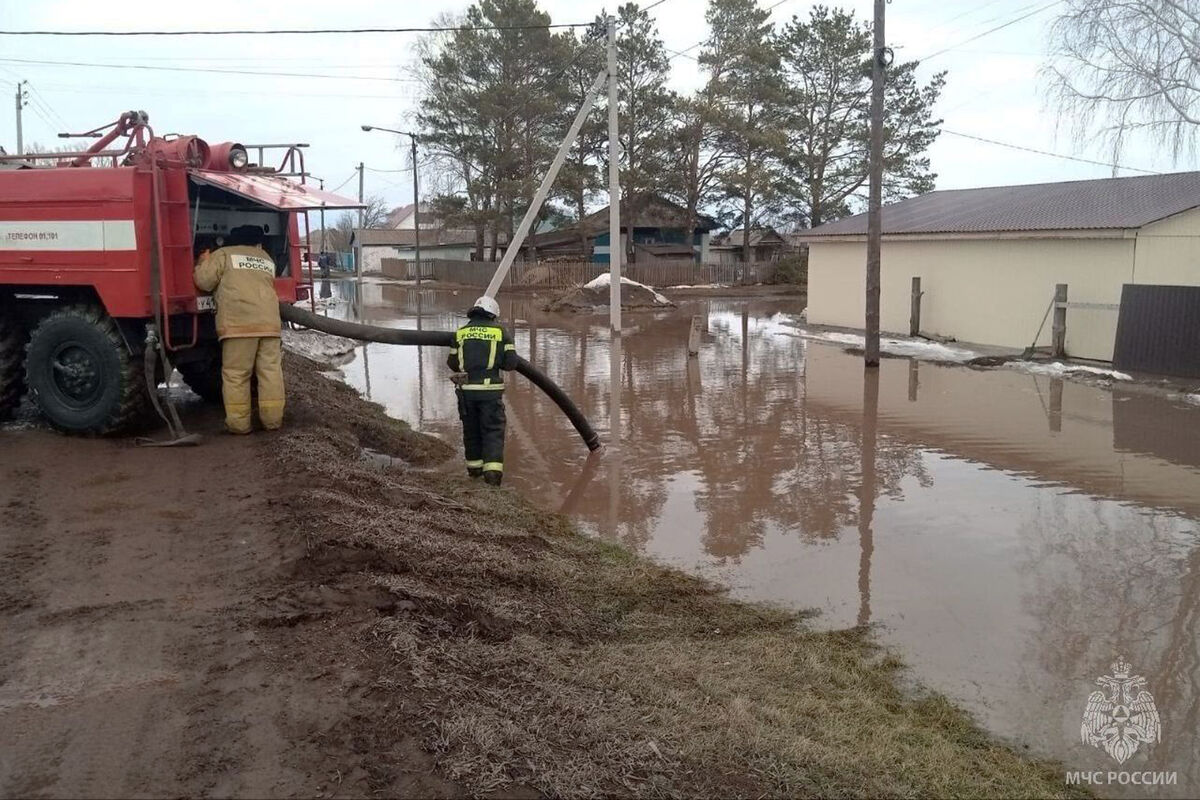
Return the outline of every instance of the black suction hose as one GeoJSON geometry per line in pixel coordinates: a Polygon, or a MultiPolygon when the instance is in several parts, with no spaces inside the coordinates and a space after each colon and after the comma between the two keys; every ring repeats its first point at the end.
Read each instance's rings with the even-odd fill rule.
{"type": "MultiPolygon", "coordinates": [[[[280,303],[280,311],[282,319],[297,325],[346,338],[399,345],[423,345],[449,347],[454,344],[454,334],[446,331],[422,331],[371,326],[322,316],[288,303],[280,303]]],[[[601,445],[599,437],[585,416],[558,385],[534,365],[519,356],[516,370],[543,391],[563,412],[571,422],[590,451],[598,450],[601,445]]]]}
{"type": "Polygon", "coordinates": [[[518,355],[516,370],[544,392],[563,411],[577,431],[590,451],[597,451],[601,445],[599,437],[585,416],[558,385],[533,364],[518,355]]]}
{"type": "Polygon", "coordinates": [[[280,312],[283,320],[305,327],[346,338],[400,345],[424,345],[449,347],[454,345],[454,333],[440,331],[422,331],[371,326],[317,315],[296,305],[280,302],[280,312]]]}

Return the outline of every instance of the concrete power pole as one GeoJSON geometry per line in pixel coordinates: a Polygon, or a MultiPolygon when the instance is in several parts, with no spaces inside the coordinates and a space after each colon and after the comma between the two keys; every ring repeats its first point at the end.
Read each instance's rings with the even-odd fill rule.
{"type": "Polygon", "coordinates": [[[610,233],[610,326],[617,335],[621,332],[621,261],[624,249],[620,240],[620,208],[621,202],[618,125],[618,97],[616,31],[616,18],[610,16],[607,20],[608,116],[609,151],[610,233]]]}
{"type": "Polygon", "coordinates": [[[356,246],[354,251],[356,266],[356,276],[357,280],[361,281],[362,275],[362,249],[361,234],[364,225],[365,219],[364,215],[365,209],[361,207],[364,197],[364,163],[361,161],[357,168],[358,174],[358,198],[360,205],[358,213],[358,227],[360,234],[356,242],[356,246]]]}
{"type": "Polygon", "coordinates": [[[17,83],[15,94],[16,145],[18,155],[24,155],[23,140],[23,131],[22,112],[28,98],[28,94],[23,87],[28,83],[24,79],[17,83]]]}
{"type": "Polygon", "coordinates": [[[885,0],[874,0],[874,39],[872,69],[872,87],[870,118],[869,182],[865,312],[865,337],[864,360],[866,368],[877,368],[880,360],[880,283],[881,261],[881,202],[883,154],[884,77],[888,56],[885,44],[884,28],[885,0]]]}

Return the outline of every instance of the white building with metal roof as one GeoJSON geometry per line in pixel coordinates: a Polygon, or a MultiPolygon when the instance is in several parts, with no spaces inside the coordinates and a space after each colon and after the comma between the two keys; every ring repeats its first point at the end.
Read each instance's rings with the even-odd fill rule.
{"type": "MultiPolygon", "coordinates": [[[[1059,284],[1068,284],[1070,305],[1066,330],[1066,354],[1081,358],[1112,361],[1118,305],[1124,283],[1200,286],[1200,171],[1124,178],[933,192],[885,207],[882,214],[881,327],[885,332],[909,333],[913,277],[921,278],[920,331],[961,341],[1019,349],[1030,345],[1059,284]]],[[[801,238],[809,243],[808,319],[811,323],[862,329],[865,304],[866,214],[861,214],[814,228],[801,238]]],[[[1048,345],[1051,326],[1047,323],[1037,344],[1048,345]]]]}

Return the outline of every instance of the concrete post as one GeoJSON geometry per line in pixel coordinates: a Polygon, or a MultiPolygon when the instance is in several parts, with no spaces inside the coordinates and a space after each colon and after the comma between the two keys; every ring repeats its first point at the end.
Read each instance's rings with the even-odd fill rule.
{"type": "Polygon", "coordinates": [[[622,329],[621,302],[621,271],[624,249],[620,236],[620,207],[621,201],[620,176],[620,149],[618,133],[618,69],[616,27],[616,18],[611,16],[607,20],[608,123],[609,186],[610,276],[610,326],[612,331],[619,333],[622,329]]]}

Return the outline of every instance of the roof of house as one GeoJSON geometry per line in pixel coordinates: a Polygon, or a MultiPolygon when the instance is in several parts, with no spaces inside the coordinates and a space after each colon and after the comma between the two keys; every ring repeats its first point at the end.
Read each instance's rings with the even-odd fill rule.
{"type": "MultiPolygon", "coordinates": [[[[1134,229],[1200,206],[1200,172],[1179,173],[1094,180],[938,191],[901,201],[882,208],[882,229],[884,234],[1018,232],[1026,231],[1116,229],[1134,229]]],[[[817,227],[803,235],[805,239],[866,234],[868,216],[864,213],[817,227]]]]}
{"type": "MultiPolygon", "coordinates": [[[[359,229],[354,231],[354,241],[364,247],[375,246],[415,246],[416,229],[384,229],[359,229]]],[[[475,244],[475,234],[474,230],[452,229],[420,229],[420,240],[423,247],[475,244]]]]}
{"type": "MultiPolygon", "coordinates": [[[[622,203],[622,211],[628,211],[633,220],[622,218],[622,226],[628,226],[632,221],[632,227],[655,228],[680,228],[686,223],[687,208],[656,194],[644,195],[644,200],[636,201],[631,198],[622,203]]],[[[605,207],[584,217],[581,222],[589,230],[600,230],[607,229],[609,222],[609,206],[605,207]]],[[[695,221],[696,230],[709,231],[721,226],[717,221],[703,214],[698,214],[695,221]]]]}
{"type": "Polygon", "coordinates": [[[414,204],[410,203],[405,205],[399,206],[388,212],[384,221],[384,227],[389,228],[396,228],[402,220],[411,214],[414,204]]]}
{"type": "MultiPolygon", "coordinates": [[[[749,240],[752,247],[767,244],[786,244],[786,240],[771,227],[765,228],[755,228],[751,230],[749,240]]],[[[744,230],[736,229],[721,237],[712,247],[723,248],[742,247],[744,230]]]]}
{"type": "MultiPolygon", "coordinates": [[[[622,217],[622,227],[631,226],[637,228],[683,228],[688,213],[685,208],[657,194],[645,195],[644,202],[636,203],[627,199],[622,210],[637,208],[622,217]]],[[[581,227],[590,238],[608,231],[610,207],[606,206],[582,218],[579,222],[558,229],[545,232],[532,237],[530,243],[536,246],[544,246],[561,242],[572,242],[578,240],[581,227]]],[[[695,223],[695,230],[707,232],[721,226],[717,221],[706,215],[698,214],[695,223]]]]}
{"type": "MultiPolygon", "coordinates": [[[[383,223],[382,227],[391,228],[395,228],[403,221],[412,215],[414,208],[414,204],[410,203],[395,208],[388,212],[383,223]]],[[[435,216],[433,206],[428,203],[422,202],[420,210],[422,218],[423,225],[427,225],[431,219],[435,216]]]]}

